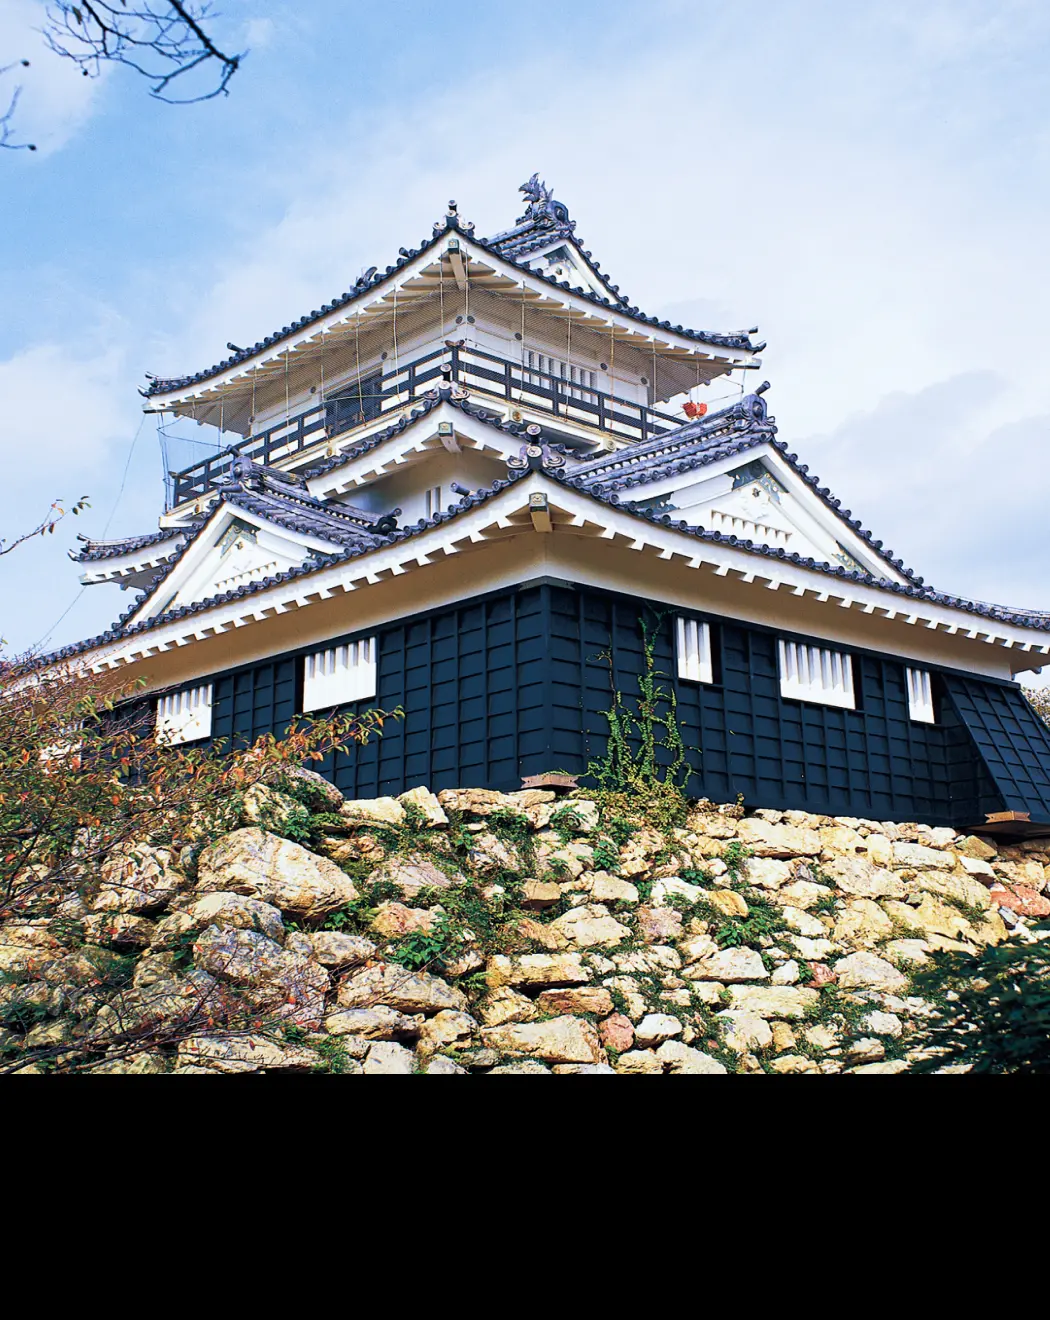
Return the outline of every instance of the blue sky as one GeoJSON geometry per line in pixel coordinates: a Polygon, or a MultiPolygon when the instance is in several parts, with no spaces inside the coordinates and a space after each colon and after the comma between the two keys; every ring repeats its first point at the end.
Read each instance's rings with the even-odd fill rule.
{"type": "Polygon", "coordinates": [[[0,562],[0,630],[12,649],[75,640],[104,628],[130,602],[113,587],[80,588],[65,554],[77,531],[114,536],[152,529],[162,501],[160,452],[152,418],[143,420],[137,388],[145,375],[193,372],[339,294],[366,265],[383,265],[426,236],[451,196],[485,234],[520,214],[519,182],[538,169],[565,202],[604,267],[643,310],[704,329],[761,328],[770,404],[782,436],[875,533],[936,586],[988,600],[1050,609],[1045,523],[1050,497],[1050,317],[1046,238],[1050,121],[1045,67],[1050,48],[1050,7],[1042,0],[834,3],[770,0],[752,8],[695,0],[459,4],[224,1],[216,29],[225,44],[250,51],[226,98],[183,108],[151,102],[140,80],[122,69],[90,82],[41,47],[39,0],[5,0],[0,13],[0,63],[27,56],[20,122],[40,151],[0,154],[0,535],[27,527],[55,496],[91,496],[90,512],[0,562]]]}

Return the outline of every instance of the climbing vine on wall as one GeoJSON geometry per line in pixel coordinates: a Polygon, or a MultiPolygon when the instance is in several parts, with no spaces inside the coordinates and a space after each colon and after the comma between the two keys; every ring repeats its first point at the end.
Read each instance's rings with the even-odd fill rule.
{"type": "Polygon", "coordinates": [[[590,760],[587,771],[604,791],[616,793],[650,793],[657,788],[681,793],[690,775],[677,712],[677,697],[673,686],[661,682],[668,676],[656,666],[656,642],[665,615],[661,612],[650,611],[639,620],[643,643],[643,668],[637,679],[639,696],[628,698],[616,688],[612,654],[606,651],[603,656],[609,665],[613,698],[611,707],[603,713],[610,727],[605,757],[590,760]]]}

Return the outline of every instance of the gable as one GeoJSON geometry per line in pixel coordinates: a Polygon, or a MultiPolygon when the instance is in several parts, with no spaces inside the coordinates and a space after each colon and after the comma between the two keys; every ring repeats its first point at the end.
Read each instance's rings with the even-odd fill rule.
{"type": "Polygon", "coordinates": [[[813,491],[773,447],[764,444],[745,456],[738,454],[705,466],[633,486],[630,492],[630,505],[660,513],[672,513],[704,529],[823,562],[902,583],[907,580],[864,540],[838,511],[813,491]]]}
{"type": "Polygon", "coordinates": [[[602,297],[611,297],[618,301],[619,297],[613,290],[594,270],[571,241],[560,241],[548,250],[528,257],[525,263],[531,271],[558,282],[567,284],[572,289],[582,288],[586,292],[602,297]]]}
{"type": "Polygon", "coordinates": [[[227,593],[302,566],[314,550],[334,550],[338,547],[267,525],[227,506],[222,506],[137,610],[134,617],[141,620],[227,593]]]}

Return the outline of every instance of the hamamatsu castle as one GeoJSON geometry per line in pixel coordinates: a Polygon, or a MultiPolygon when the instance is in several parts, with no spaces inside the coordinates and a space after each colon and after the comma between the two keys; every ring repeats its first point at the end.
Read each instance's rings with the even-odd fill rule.
{"type": "Polygon", "coordinates": [[[85,583],[117,583],[135,598],[110,631],[57,654],[144,681],[159,732],[168,740],[247,739],[283,728],[293,713],[403,706],[405,714],[362,750],[323,768],[351,797],[397,793],[415,784],[520,789],[523,777],[558,770],[580,775],[605,748],[612,694],[637,695],[647,625],[661,683],[674,689],[694,795],[775,808],[1041,834],[1050,823],[1050,736],[1025,701],[1014,675],[1044,665],[1050,652],[1050,615],[967,600],[931,588],[863,526],[780,439],[766,402],[754,332],[712,333],[658,321],[630,303],[578,239],[567,210],[535,176],[523,189],[527,209],[512,227],[483,240],[451,207],[430,238],[319,309],[196,374],[149,381],[148,410],[217,428],[215,452],[171,477],[158,531],[114,542],[86,541],[77,554],[85,583]],[[703,393],[725,393],[717,409],[698,402],[703,393]]]}

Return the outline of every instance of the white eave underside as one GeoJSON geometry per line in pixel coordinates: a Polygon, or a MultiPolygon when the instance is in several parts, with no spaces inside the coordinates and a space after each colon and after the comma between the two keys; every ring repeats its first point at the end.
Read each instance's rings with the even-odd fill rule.
{"type": "MultiPolygon", "coordinates": [[[[552,535],[534,529],[529,519],[529,496],[546,494],[555,523],[554,535],[604,540],[630,550],[761,590],[805,599],[828,609],[827,626],[820,631],[833,639],[836,631],[832,610],[852,610],[915,627],[1040,656],[1050,654],[1050,634],[977,616],[949,606],[900,596],[874,586],[836,579],[818,570],[760,556],[719,542],[703,541],[672,528],[655,525],[562,486],[535,473],[452,520],[398,542],[170,622],[80,656],[76,662],[98,672],[140,662],[150,656],[282,614],[424,568],[448,557],[512,537],[552,535]]],[[[908,656],[910,649],[892,646],[886,652],[908,656]]],[[[783,628],[792,629],[790,614],[785,613],[783,628]]],[[[923,659],[923,648],[917,644],[913,658],[923,659]]],[[[751,610],[738,615],[745,622],[751,610]]]]}
{"type": "MultiPolygon", "coordinates": [[[[323,316],[232,367],[202,380],[150,396],[146,411],[165,412],[180,404],[217,401],[231,386],[238,389],[255,377],[256,381],[284,372],[289,355],[310,356],[330,351],[333,338],[353,335],[357,325],[393,318],[395,309],[435,295],[443,282],[450,299],[458,288],[450,262],[448,273],[441,272],[448,253],[448,242],[422,253],[361,297],[323,316]]],[[[747,364],[758,366],[761,360],[751,351],[709,344],[631,318],[615,306],[601,307],[584,297],[554,285],[479,248],[459,235],[460,252],[470,257],[466,265],[469,281],[495,294],[516,289],[516,298],[527,297],[530,307],[569,318],[584,328],[614,333],[618,341],[681,360],[701,359],[724,365],[724,371],[747,364]]]]}

